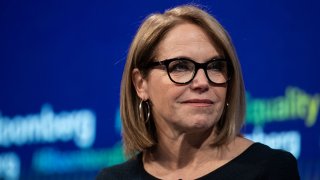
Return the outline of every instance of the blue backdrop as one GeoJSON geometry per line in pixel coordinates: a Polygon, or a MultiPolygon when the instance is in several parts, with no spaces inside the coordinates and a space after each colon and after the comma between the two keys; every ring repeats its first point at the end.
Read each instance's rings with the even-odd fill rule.
{"type": "MultiPolygon", "coordinates": [[[[121,144],[119,108],[120,84],[122,72],[129,45],[137,29],[144,17],[153,12],[162,12],[167,8],[191,2],[182,0],[173,2],[169,0],[163,1],[105,1],[101,0],[89,1],[70,1],[50,0],[42,1],[2,0],[0,4],[0,179],[93,179],[100,168],[124,161],[121,144]]],[[[288,150],[298,159],[299,169],[302,179],[320,179],[320,120],[319,116],[320,94],[319,74],[320,56],[320,10],[320,2],[313,0],[265,0],[259,1],[245,0],[191,1],[202,5],[223,24],[230,34],[234,42],[242,65],[247,93],[247,110],[246,125],[242,131],[248,138],[265,143],[272,147],[288,150]]]]}

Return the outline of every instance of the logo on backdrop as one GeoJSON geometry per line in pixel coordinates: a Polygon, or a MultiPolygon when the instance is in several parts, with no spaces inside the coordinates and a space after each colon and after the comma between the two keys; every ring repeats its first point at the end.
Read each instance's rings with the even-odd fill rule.
{"type": "Polygon", "coordinates": [[[312,127],[316,123],[318,116],[320,101],[320,94],[311,95],[300,89],[296,87],[287,87],[284,96],[275,97],[275,98],[262,99],[254,98],[254,100],[248,92],[247,95],[247,104],[246,123],[258,125],[262,125],[266,123],[273,122],[285,122],[298,119],[303,120],[307,127],[312,127]]]}
{"type": "Polygon", "coordinates": [[[271,132],[267,133],[263,131],[264,125],[270,123],[283,122],[298,121],[302,120],[306,127],[311,128],[316,124],[318,117],[320,101],[320,94],[316,94],[312,95],[308,93],[297,87],[292,87],[288,86],[285,91],[284,96],[280,96],[272,98],[254,98],[247,92],[247,102],[246,123],[254,125],[253,131],[249,134],[245,134],[246,137],[255,141],[264,143],[268,145],[273,148],[286,150],[290,152],[297,158],[299,158],[301,150],[301,133],[297,130],[283,131],[271,132]]]}
{"type": "Polygon", "coordinates": [[[19,115],[12,117],[12,118],[4,116],[0,113],[0,147],[20,146],[34,144],[38,144],[62,142],[74,141],[75,145],[80,148],[86,148],[91,147],[95,139],[96,129],[96,119],[95,114],[91,111],[86,109],[69,111],[64,111],[59,113],[55,113],[49,104],[44,104],[41,109],[41,112],[37,114],[31,114],[23,116],[19,115]]]}

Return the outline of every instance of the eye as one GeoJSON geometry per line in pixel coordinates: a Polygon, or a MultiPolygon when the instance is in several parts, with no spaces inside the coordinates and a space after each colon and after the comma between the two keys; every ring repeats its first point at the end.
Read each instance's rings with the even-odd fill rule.
{"type": "Polygon", "coordinates": [[[208,64],[207,69],[209,71],[225,72],[227,68],[227,64],[226,61],[212,61],[212,62],[208,64]]]}
{"type": "Polygon", "coordinates": [[[174,60],[176,61],[172,61],[169,65],[169,72],[186,72],[193,71],[194,67],[193,63],[190,62],[185,60],[174,60]]]}

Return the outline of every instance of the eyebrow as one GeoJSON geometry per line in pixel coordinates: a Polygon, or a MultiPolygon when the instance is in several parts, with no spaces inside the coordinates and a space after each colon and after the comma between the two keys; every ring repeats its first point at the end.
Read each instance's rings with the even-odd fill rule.
{"type": "MultiPolygon", "coordinates": [[[[167,58],[162,60],[158,60],[156,61],[161,61],[171,59],[186,59],[194,61],[196,60],[187,56],[175,56],[177,57],[167,58]]],[[[221,55],[217,55],[215,56],[214,56],[210,58],[205,60],[205,62],[212,61],[210,60],[217,59],[225,59],[225,57],[221,55]]]]}

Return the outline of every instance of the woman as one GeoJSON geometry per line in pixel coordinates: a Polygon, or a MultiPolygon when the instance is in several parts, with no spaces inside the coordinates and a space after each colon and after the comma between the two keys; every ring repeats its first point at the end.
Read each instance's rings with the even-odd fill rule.
{"type": "Polygon", "coordinates": [[[131,159],[124,163],[101,171],[96,179],[299,179],[296,160],[290,153],[279,150],[274,150],[262,144],[253,142],[241,136],[240,131],[244,120],[245,106],[245,92],[240,65],[231,41],[227,33],[219,23],[214,18],[204,11],[194,6],[181,6],[167,11],[163,14],[153,14],[146,19],[139,29],[132,43],[127,59],[122,81],[121,112],[123,127],[123,140],[126,153],[131,159]]]}

